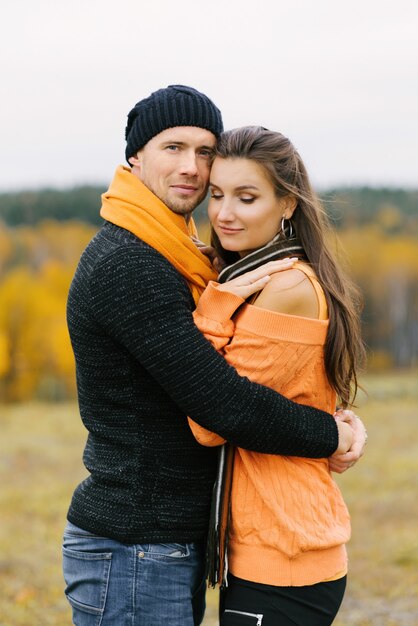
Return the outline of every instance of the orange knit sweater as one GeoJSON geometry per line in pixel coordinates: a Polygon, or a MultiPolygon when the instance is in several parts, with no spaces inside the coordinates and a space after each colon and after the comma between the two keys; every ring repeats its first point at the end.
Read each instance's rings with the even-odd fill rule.
{"type": "MultiPolygon", "coordinates": [[[[232,518],[228,552],[229,569],[236,576],[251,581],[280,586],[301,586],[339,577],[346,573],[347,559],[345,544],[350,536],[350,522],[348,512],[339,489],[330,473],[327,459],[313,459],[268,455],[237,449],[235,454],[231,501],[232,518]]],[[[323,348],[327,334],[326,305],[323,293],[309,268],[298,263],[297,267],[307,274],[316,290],[320,306],[320,319],[312,319],[278,313],[247,304],[238,296],[217,290],[217,283],[211,282],[201,298],[194,315],[197,326],[234,367],[249,379],[273,388],[296,402],[317,407],[332,414],[335,410],[336,396],[325,375],[323,348]]],[[[189,420],[195,437],[204,445],[219,445],[224,442],[221,438],[189,420]]]]}

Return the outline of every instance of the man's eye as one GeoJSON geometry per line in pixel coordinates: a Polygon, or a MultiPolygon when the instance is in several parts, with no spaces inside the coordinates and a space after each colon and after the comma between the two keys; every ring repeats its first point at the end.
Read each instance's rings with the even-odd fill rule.
{"type": "Polygon", "coordinates": [[[170,145],[166,146],[166,149],[171,151],[175,151],[178,150],[179,146],[173,145],[170,145]]]}
{"type": "Polygon", "coordinates": [[[200,156],[202,156],[206,158],[212,158],[213,153],[212,152],[212,151],[208,149],[204,149],[199,152],[200,156]]]}

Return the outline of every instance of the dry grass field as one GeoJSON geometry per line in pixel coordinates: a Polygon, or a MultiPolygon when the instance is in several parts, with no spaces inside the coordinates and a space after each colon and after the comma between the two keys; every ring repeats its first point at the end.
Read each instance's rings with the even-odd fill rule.
{"type": "MultiPolygon", "coordinates": [[[[353,537],[349,545],[350,571],[348,590],[335,626],[418,626],[418,371],[368,377],[363,381],[368,391],[368,397],[361,397],[359,412],[367,423],[369,434],[368,452],[355,468],[337,479],[342,488],[352,514],[353,537]]],[[[74,404],[27,404],[0,407],[1,440],[0,445],[0,626],[71,626],[70,612],[63,596],[60,547],[66,511],[73,488],[84,475],[81,457],[85,435],[74,404]]],[[[216,626],[216,594],[210,591],[205,626],[216,626]]]]}

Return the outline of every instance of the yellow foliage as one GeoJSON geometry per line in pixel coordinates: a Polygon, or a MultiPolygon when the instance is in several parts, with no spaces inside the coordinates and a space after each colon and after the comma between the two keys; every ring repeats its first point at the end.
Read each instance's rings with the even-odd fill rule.
{"type": "Polygon", "coordinates": [[[416,238],[404,234],[393,237],[382,232],[377,224],[371,224],[360,228],[346,230],[339,235],[350,258],[350,265],[355,277],[367,277],[372,281],[385,279],[390,275],[397,275],[401,273],[405,276],[412,278],[418,276],[418,242],[416,238]]]}
{"type": "MultiPolygon", "coordinates": [[[[69,285],[80,255],[95,232],[94,227],[78,222],[55,222],[50,220],[33,227],[28,226],[11,229],[0,225],[0,393],[8,400],[22,400],[37,396],[48,398],[72,397],[75,392],[74,362],[66,325],[65,308],[69,285]]],[[[351,227],[339,232],[337,238],[330,237],[328,244],[336,248],[340,261],[345,264],[344,256],[338,253],[342,248],[348,260],[348,271],[363,290],[371,321],[364,331],[378,340],[371,354],[370,364],[380,369],[393,362],[389,347],[393,324],[387,313],[391,304],[404,297],[409,297],[408,306],[411,312],[417,297],[418,261],[418,242],[416,237],[406,232],[393,236],[387,228],[397,226],[399,215],[394,207],[386,207],[375,222],[355,228],[351,227]]],[[[210,231],[208,223],[199,228],[200,239],[209,243],[210,231]]]]}
{"type": "Polygon", "coordinates": [[[389,205],[383,205],[378,212],[376,217],[378,222],[383,228],[385,230],[390,230],[400,226],[402,223],[403,218],[401,213],[399,209],[395,206],[389,205]]]}
{"type": "Polygon", "coordinates": [[[39,229],[19,228],[14,236],[15,256],[20,263],[8,271],[0,285],[0,378],[6,400],[22,400],[37,395],[55,398],[73,396],[75,388],[74,361],[67,329],[65,310],[68,291],[75,267],[81,253],[88,241],[94,233],[94,229],[83,224],[62,224],[47,222],[40,225],[39,229]]]}
{"type": "Polygon", "coordinates": [[[393,364],[389,354],[386,352],[375,350],[368,355],[368,366],[370,370],[377,371],[389,371],[393,364]]]}
{"type": "Polygon", "coordinates": [[[0,332],[0,379],[5,376],[9,370],[10,366],[9,345],[8,339],[6,334],[0,332]]]}

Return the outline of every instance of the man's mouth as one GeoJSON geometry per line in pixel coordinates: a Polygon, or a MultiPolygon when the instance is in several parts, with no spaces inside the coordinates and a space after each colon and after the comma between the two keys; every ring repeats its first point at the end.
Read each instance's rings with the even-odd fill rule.
{"type": "Polygon", "coordinates": [[[171,185],[171,188],[176,192],[183,195],[191,195],[195,193],[198,189],[196,186],[184,184],[179,184],[175,185],[171,185]]]}

